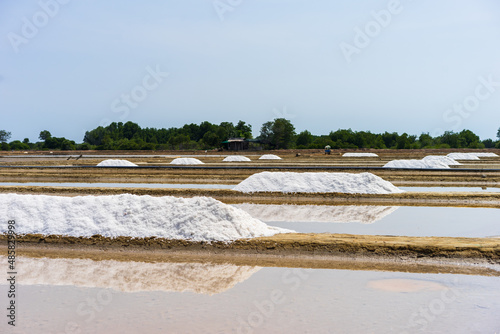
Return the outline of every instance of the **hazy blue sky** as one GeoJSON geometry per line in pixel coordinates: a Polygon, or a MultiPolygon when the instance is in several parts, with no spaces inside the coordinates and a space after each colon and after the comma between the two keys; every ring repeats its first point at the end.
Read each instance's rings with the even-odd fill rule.
{"type": "Polygon", "coordinates": [[[256,136],[263,123],[277,117],[289,118],[300,132],[306,128],[315,134],[326,134],[341,127],[376,132],[390,131],[437,134],[447,130],[471,129],[483,138],[494,138],[500,124],[500,2],[496,0],[403,0],[399,1],[269,0],[166,0],[146,1],[58,0],[24,1],[0,1],[0,113],[0,129],[11,131],[13,139],[36,141],[40,130],[48,129],[55,136],[64,136],[81,143],[84,131],[112,121],[134,121],[145,127],[177,127],[187,123],[233,121],[243,120],[252,124],[256,136]]]}

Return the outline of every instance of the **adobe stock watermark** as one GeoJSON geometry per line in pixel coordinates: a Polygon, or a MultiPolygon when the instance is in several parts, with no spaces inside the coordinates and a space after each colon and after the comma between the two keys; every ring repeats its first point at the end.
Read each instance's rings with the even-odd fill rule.
{"type": "Polygon", "coordinates": [[[371,11],[371,17],[374,19],[365,23],[363,27],[355,26],[353,29],[355,33],[352,43],[340,42],[339,47],[345,59],[348,63],[352,63],[352,57],[361,53],[361,51],[370,45],[373,39],[380,35],[383,29],[388,27],[391,23],[394,17],[403,11],[403,7],[399,0],[390,0],[387,5],[386,9],[382,9],[378,11],[371,11]]]}
{"type": "Polygon", "coordinates": [[[20,33],[10,32],[6,35],[15,53],[19,53],[19,47],[24,44],[27,44],[38,35],[39,31],[43,28],[59,13],[61,6],[68,4],[71,0],[41,0],[37,3],[41,10],[36,11],[31,17],[32,18],[23,17],[20,33]]]}
{"type": "Polygon", "coordinates": [[[288,109],[287,106],[283,106],[281,110],[278,108],[273,108],[272,112],[276,116],[272,119],[274,120],[276,118],[283,118],[289,120],[290,120],[296,117],[296,115],[292,113],[289,113],[287,109],[288,109]]]}
{"type": "Polygon", "coordinates": [[[221,22],[225,20],[225,16],[227,12],[232,12],[239,6],[243,3],[243,0],[214,0],[212,3],[213,7],[217,14],[221,22]]]}
{"type": "MultiPolygon", "coordinates": [[[[416,330],[422,331],[426,331],[429,325],[436,320],[439,316],[443,315],[450,304],[457,301],[458,298],[462,297],[462,292],[456,287],[452,288],[447,288],[441,291],[440,296],[433,299],[425,307],[421,307],[416,311],[412,313],[408,321],[408,329],[412,332],[416,330]]],[[[454,283],[458,283],[458,279],[454,278],[454,283]]],[[[400,334],[407,334],[407,331],[404,331],[400,334]]]]}
{"type": "MultiPolygon", "coordinates": [[[[490,74],[486,77],[480,75],[477,79],[478,83],[471,94],[467,96],[457,103],[454,103],[452,107],[445,110],[443,114],[443,119],[446,123],[451,124],[451,127],[447,127],[454,131],[455,131],[461,128],[462,122],[471,116],[473,112],[477,111],[480,107],[482,102],[487,100],[500,89],[500,82],[493,78],[493,74],[490,74]]],[[[436,129],[434,132],[443,131],[442,129],[436,129]]]]}
{"type": "Polygon", "coordinates": [[[82,318],[82,322],[71,321],[67,323],[64,330],[64,334],[78,334],[82,333],[82,323],[87,324],[95,320],[97,316],[97,314],[103,311],[105,306],[109,305],[113,299],[113,294],[115,291],[108,289],[101,289],[96,293],[95,297],[88,297],[83,301],[78,304],[76,311],[77,315],[82,318]]]}
{"type": "Polygon", "coordinates": [[[128,93],[123,93],[111,102],[111,108],[112,112],[120,114],[120,120],[124,120],[130,115],[130,110],[138,107],[140,103],[146,99],[152,91],[156,90],[160,85],[170,74],[161,70],[159,65],[156,65],[155,69],[148,65],[145,69],[146,73],[142,79],[141,83],[134,86],[128,93]]]}
{"type": "MultiPolygon", "coordinates": [[[[287,301],[286,291],[279,289],[275,289],[270,292],[269,297],[261,301],[255,300],[253,304],[255,310],[251,312],[244,318],[237,316],[237,327],[236,332],[239,334],[250,334],[255,332],[255,330],[263,325],[265,321],[273,316],[278,306],[281,305],[287,301]]],[[[290,269],[284,272],[281,279],[283,285],[287,287],[288,291],[295,291],[300,288],[304,281],[309,278],[308,269],[295,268],[294,269],[290,269]]]]}

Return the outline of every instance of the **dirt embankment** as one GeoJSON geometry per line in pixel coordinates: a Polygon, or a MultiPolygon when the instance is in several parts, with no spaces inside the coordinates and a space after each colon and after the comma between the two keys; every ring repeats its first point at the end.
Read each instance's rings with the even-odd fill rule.
{"type": "MultiPolygon", "coordinates": [[[[500,276],[498,269],[500,262],[500,240],[495,238],[406,237],[333,234],[306,234],[292,233],[260,238],[238,240],[230,243],[216,242],[194,242],[151,237],[147,238],[135,238],[127,237],[109,238],[97,235],[90,238],[34,235],[17,236],[17,251],[19,255],[33,256],[70,257],[87,257],[98,260],[111,258],[127,261],[195,261],[232,262],[242,265],[283,266],[369,270],[407,270],[417,272],[446,272],[500,276]]],[[[0,235],[0,247],[6,247],[6,235],[0,235]]]]}

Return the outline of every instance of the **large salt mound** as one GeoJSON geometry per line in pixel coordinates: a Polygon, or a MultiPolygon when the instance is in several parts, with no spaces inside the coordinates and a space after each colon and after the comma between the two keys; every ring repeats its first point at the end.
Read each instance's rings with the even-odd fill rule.
{"type": "Polygon", "coordinates": [[[461,165],[462,164],[451,158],[447,156],[429,155],[431,156],[427,156],[422,159],[424,161],[430,161],[430,160],[443,162],[449,166],[461,165]]]}
{"type": "Polygon", "coordinates": [[[449,157],[456,160],[480,160],[478,156],[473,153],[451,153],[447,155],[449,157]]]}
{"type": "Polygon", "coordinates": [[[281,160],[281,158],[279,156],[271,154],[264,154],[266,155],[262,155],[259,159],[266,160],[281,160]]]}
{"type": "Polygon", "coordinates": [[[137,165],[127,160],[119,160],[113,159],[109,159],[103,161],[96,165],[99,167],[107,166],[108,167],[137,167],[137,165]]]}
{"type": "Polygon", "coordinates": [[[376,194],[400,193],[404,191],[396,187],[391,183],[381,178],[370,173],[353,174],[347,173],[305,173],[283,172],[260,172],[249,177],[237,185],[233,190],[247,193],[256,192],[281,192],[285,193],[306,192],[308,193],[317,192],[376,194]]]}
{"type": "Polygon", "coordinates": [[[253,204],[246,203],[242,204],[232,205],[247,212],[253,217],[266,222],[310,222],[333,223],[354,223],[371,224],[385,217],[398,209],[398,207],[378,206],[356,206],[358,205],[342,206],[310,205],[281,205],[253,204]]]}
{"type": "Polygon", "coordinates": [[[387,163],[382,167],[387,168],[404,168],[425,169],[443,169],[450,168],[448,164],[439,160],[434,160],[431,159],[427,160],[394,160],[387,163]]]}
{"type": "MultiPolygon", "coordinates": [[[[107,289],[126,292],[161,291],[167,292],[172,291],[183,292],[187,291],[211,295],[229,290],[237,284],[244,281],[261,269],[260,267],[246,266],[238,266],[231,264],[194,263],[159,263],[127,262],[111,260],[96,261],[88,259],[38,258],[19,257],[15,260],[20,268],[27,268],[19,276],[19,285],[48,285],[59,286],[63,285],[107,289]]],[[[8,257],[0,255],[0,259],[6,263],[8,257]]]]}
{"type": "Polygon", "coordinates": [[[180,239],[198,241],[229,241],[242,238],[249,238],[272,235],[291,231],[269,226],[258,220],[251,217],[248,213],[208,197],[180,198],[168,196],[163,197],[140,196],[128,194],[105,196],[83,196],[73,197],[36,195],[0,194],[0,217],[3,217],[0,227],[0,233],[7,233],[7,220],[16,220],[16,233],[21,234],[33,234],[75,236],[89,237],[98,234],[108,237],[128,236],[135,237],[161,237],[169,239],[180,239]]]}
{"type": "Polygon", "coordinates": [[[348,153],[345,153],[341,156],[344,157],[378,157],[378,155],[374,153],[357,153],[352,152],[348,153]]]}
{"type": "Polygon", "coordinates": [[[193,165],[204,164],[203,162],[195,158],[177,158],[170,162],[170,164],[183,165],[193,165]]]}
{"type": "Polygon", "coordinates": [[[234,156],[228,156],[224,159],[222,160],[225,162],[247,162],[251,161],[250,159],[244,156],[232,155],[234,156]]]}

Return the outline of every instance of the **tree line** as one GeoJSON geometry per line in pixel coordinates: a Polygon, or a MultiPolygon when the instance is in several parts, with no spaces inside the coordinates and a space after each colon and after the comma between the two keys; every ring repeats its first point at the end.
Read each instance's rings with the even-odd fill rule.
{"type": "MultiPolygon", "coordinates": [[[[39,141],[32,143],[27,137],[22,141],[17,140],[8,142],[12,133],[0,129],[0,149],[4,151],[15,150],[194,150],[218,149],[224,147],[223,142],[234,137],[252,139],[252,126],[243,121],[239,121],[236,125],[231,122],[223,122],[217,125],[206,121],[199,124],[187,124],[179,128],[141,128],[138,124],[129,121],[125,123],[119,122],[114,122],[107,126],[100,126],[85,133],[82,143],[78,144],[71,140],[61,137],[55,137],[47,130],[40,131],[39,141]]],[[[297,134],[294,126],[290,121],[283,118],[277,118],[262,125],[259,136],[252,141],[253,147],[261,147],[265,149],[322,149],[328,145],[333,149],[354,149],[358,148],[391,149],[452,148],[500,148],[500,127],[497,133],[497,141],[490,139],[481,140],[476,134],[469,130],[459,132],[447,131],[442,135],[433,137],[428,133],[423,133],[418,136],[405,133],[400,134],[396,132],[373,133],[369,131],[354,131],[350,129],[341,129],[331,132],[327,135],[314,135],[306,129],[297,134]]]]}

